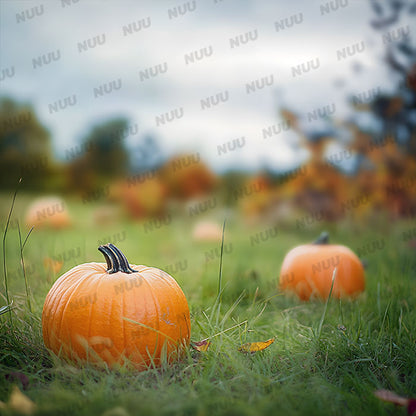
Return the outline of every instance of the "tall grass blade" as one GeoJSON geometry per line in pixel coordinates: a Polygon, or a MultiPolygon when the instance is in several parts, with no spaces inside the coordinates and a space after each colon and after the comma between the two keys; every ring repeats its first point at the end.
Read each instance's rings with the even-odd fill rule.
{"type": "Polygon", "coordinates": [[[225,231],[226,219],[224,219],[222,234],[222,238],[220,254],[219,274],[218,283],[218,291],[217,295],[218,299],[220,299],[222,292],[222,271],[223,257],[224,239],[225,231]]]}
{"type": "Polygon", "coordinates": [[[222,271],[223,257],[224,239],[225,231],[226,219],[224,219],[223,227],[222,232],[222,238],[220,252],[220,260],[219,269],[218,284],[217,295],[213,305],[212,311],[212,315],[213,317],[216,313],[216,324],[218,325],[221,306],[221,302],[222,294],[224,289],[222,287],[222,271]]]}
{"type": "MultiPolygon", "coordinates": [[[[18,188],[22,180],[22,178],[20,178],[12,199],[12,203],[9,212],[5,228],[3,235],[2,247],[3,255],[3,267],[5,287],[5,292],[6,296],[7,304],[10,305],[10,300],[8,282],[7,276],[6,255],[6,238],[10,221],[11,216],[13,211],[16,197],[17,196],[18,188]]],[[[13,325],[12,320],[11,309],[8,310],[9,314],[9,318],[11,326],[13,325]]]]}
{"type": "Polygon", "coordinates": [[[19,222],[17,222],[18,228],[19,239],[20,251],[21,262],[23,275],[24,276],[26,295],[28,308],[31,313],[32,313],[31,301],[30,298],[29,287],[26,273],[24,259],[23,254],[23,250],[28,238],[32,231],[34,227],[32,225],[32,227],[28,233],[22,245],[22,242],[19,222]]]}
{"type": "Polygon", "coordinates": [[[323,325],[326,315],[327,309],[332,293],[335,280],[336,276],[337,268],[335,268],[333,272],[332,279],[332,281],[330,291],[326,300],[326,301],[323,312],[318,328],[318,334],[317,339],[319,340],[320,339],[323,325]]]}
{"type": "Polygon", "coordinates": [[[211,339],[215,337],[219,336],[231,330],[239,327],[247,323],[248,321],[249,320],[244,320],[244,321],[234,325],[233,326],[216,333],[213,335],[206,338],[207,339],[211,339]]]}

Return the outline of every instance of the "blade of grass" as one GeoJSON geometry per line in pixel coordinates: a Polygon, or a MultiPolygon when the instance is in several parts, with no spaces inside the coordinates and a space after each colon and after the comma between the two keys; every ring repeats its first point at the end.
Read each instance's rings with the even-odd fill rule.
{"type": "Polygon", "coordinates": [[[31,313],[32,313],[31,301],[30,300],[29,287],[27,278],[26,273],[23,252],[24,247],[27,241],[29,236],[34,228],[32,225],[32,227],[28,233],[22,245],[22,242],[19,222],[17,222],[18,228],[19,239],[20,251],[21,262],[23,275],[24,276],[26,295],[28,308],[31,313]]]}
{"type": "Polygon", "coordinates": [[[317,336],[317,340],[319,340],[321,336],[322,329],[326,314],[329,301],[331,297],[335,280],[336,276],[337,268],[334,268],[333,274],[332,277],[332,281],[330,291],[326,300],[326,301],[323,312],[318,328],[317,336]]]}
{"type": "Polygon", "coordinates": [[[12,305],[13,301],[11,304],[2,306],[1,308],[0,306],[0,315],[7,313],[12,307],[12,305]]]}
{"type": "Polygon", "coordinates": [[[389,301],[384,312],[383,318],[381,323],[379,333],[377,339],[377,340],[379,343],[383,334],[384,327],[388,316],[388,312],[391,305],[391,301],[389,301]]]}
{"type": "Polygon", "coordinates": [[[342,307],[342,301],[340,296],[339,301],[339,306],[340,318],[341,324],[344,325],[344,319],[342,307]]]}
{"type": "Polygon", "coordinates": [[[218,325],[221,306],[222,293],[224,289],[222,287],[222,271],[223,257],[224,239],[225,231],[226,219],[224,219],[223,227],[222,232],[222,238],[220,252],[220,260],[219,269],[218,284],[217,295],[213,305],[212,311],[212,315],[213,317],[216,313],[216,324],[218,325]]]}
{"type": "Polygon", "coordinates": [[[224,239],[225,231],[226,219],[224,219],[222,234],[221,248],[220,253],[219,275],[218,282],[218,292],[217,297],[220,299],[222,292],[222,271],[223,257],[224,239]]]}
{"type": "MultiPolygon", "coordinates": [[[[5,228],[3,235],[2,247],[3,251],[3,269],[4,273],[5,291],[6,296],[7,304],[10,305],[10,301],[8,283],[7,275],[6,258],[6,238],[10,221],[14,206],[16,197],[17,196],[18,188],[22,180],[22,178],[20,178],[12,199],[12,203],[9,212],[5,228]]],[[[11,326],[13,326],[12,320],[11,309],[8,310],[9,314],[9,318],[11,326]]]]}
{"type": "Polygon", "coordinates": [[[122,317],[122,319],[131,323],[135,324],[152,331],[165,337],[171,341],[175,344],[179,343],[178,342],[168,335],[156,329],[146,325],[142,323],[126,317],[122,317]]]}
{"type": "Polygon", "coordinates": [[[27,235],[24,242],[23,241],[22,250],[23,250],[29,237],[32,232],[34,228],[34,226],[32,226],[27,235]]]}
{"type": "Polygon", "coordinates": [[[237,307],[239,304],[243,299],[245,295],[245,289],[229,308],[227,312],[224,315],[220,323],[220,327],[221,325],[222,327],[229,318],[233,312],[237,307]]]}
{"type": "Polygon", "coordinates": [[[244,321],[239,323],[229,328],[223,330],[213,335],[206,338],[207,339],[211,339],[218,336],[223,334],[231,330],[241,326],[242,325],[246,324],[248,321],[246,320],[244,321]]]}

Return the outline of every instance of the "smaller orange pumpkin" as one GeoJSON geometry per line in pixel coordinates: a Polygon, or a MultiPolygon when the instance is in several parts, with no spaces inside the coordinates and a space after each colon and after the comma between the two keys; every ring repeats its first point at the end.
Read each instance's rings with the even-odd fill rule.
{"type": "Polygon", "coordinates": [[[302,300],[308,300],[315,297],[324,299],[328,297],[331,288],[334,269],[337,269],[336,275],[333,287],[332,296],[337,298],[354,296],[365,290],[365,282],[364,269],[362,264],[358,257],[346,246],[329,244],[329,239],[328,234],[324,232],[314,243],[298,246],[291,250],[285,257],[280,271],[279,284],[281,290],[295,293],[302,300]]]}
{"type": "Polygon", "coordinates": [[[28,209],[27,209],[25,221],[28,228],[33,227],[37,228],[46,227],[57,229],[65,228],[71,225],[71,220],[65,203],[60,197],[53,196],[39,198],[32,202],[28,209]]]}

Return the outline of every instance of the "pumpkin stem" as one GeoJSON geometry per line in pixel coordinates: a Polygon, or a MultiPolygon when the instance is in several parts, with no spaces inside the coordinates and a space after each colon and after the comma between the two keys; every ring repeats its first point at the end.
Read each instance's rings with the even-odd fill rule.
{"type": "Polygon", "coordinates": [[[320,245],[329,244],[329,233],[325,231],[323,231],[320,235],[320,236],[312,243],[316,245],[320,245]]]}
{"type": "Polygon", "coordinates": [[[116,247],[113,244],[109,243],[108,244],[99,246],[98,249],[103,254],[107,264],[107,273],[112,274],[112,273],[121,272],[128,274],[138,272],[131,268],[125,255],[116,247]]]}

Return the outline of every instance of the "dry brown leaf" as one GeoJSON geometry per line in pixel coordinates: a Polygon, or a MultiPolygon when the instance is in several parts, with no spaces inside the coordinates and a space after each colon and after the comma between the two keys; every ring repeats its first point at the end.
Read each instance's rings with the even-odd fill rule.
{"type": "Polygon", "coordinates": [[[21,414],[29,416],[33,414],[36,408],[36,406],[34,402],[21,392],[19,388],[15,385],[12,389],[12,393],[11,394],[7,406],[10,409],[21,414]]]}
{"type": "Polygon", "coordinates": [[[381,400],[392,403],[396,405],[403,406],[407,407],[407,411],[408,415],[413,416],[411,415],[416,415],[416,399],[402,397],[391,391],[381,389],[383,390],[378,390],[374,392],[374,395],[381,400]]]}
{"type": "Polygon", "coordinates": [[[388,402],[389,402],[402,406],[406,406],[408,403],[408,399],[400,396],[393,392],[388,390],[378,390],[374,392],[375,396],[381,400],[388,402]]]}
{"type": "Polygon", "coordinates": [[[273,338],[266,341],[259,342],[255,342],[245,343],[237,349],[241,352],[246,353],[250,353],[252,354],[265,349],[271,345],[275,340],[274,338],[273,338]]]}
{"type": "Polygon", "coordinates": [[[211,344],[211,342],[207,339],[197,342],[191,342],[191,346],[197,351],[202,352],[206,352],[211,344]]]}

